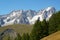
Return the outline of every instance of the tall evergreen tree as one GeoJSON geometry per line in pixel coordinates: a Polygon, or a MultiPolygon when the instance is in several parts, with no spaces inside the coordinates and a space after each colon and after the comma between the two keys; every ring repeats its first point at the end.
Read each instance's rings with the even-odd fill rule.
{"type": "Polygon", "coordinates": [[[49,21],[49,27],[50,25],[49,29],[49,32],[50,34],[56,32],[58,29],[59,24],[60,26],[60,11],[58,12],[57,12],[54,14],[52,16],[49,21]]]}
{"type": "Polygon", "coordinates": [[[28,33],[24,34],[26,35],[26,40],[29,40],[30,38],[30,37],[28,33]]]}
{"type": "Polygon", "coordinates": [[[7,40],[11,40],[9,35],[7,40]]]}
{"type": "Polygon", "coordinates": [[[16,36],[15,40],[21,40],[21,38],[20,34],[17,34],[17,38],[16,36]]]}
{"type": "Polygon", "coordinates": [[[49,23],[44,19],[41,24],[42,26],[42,38],[49,35],[48,31],[49,29],[49,23]]]}
{"type": "Polygon", "coordinates": [[[30,40],[40,40],[42,32],[41,28],[42,26],[41,25],[41,21],[40,23],[39,18],[34,25],[32,31],[30,35],[30,40]]]}
{"type": "Polygon", "coordinates": [[[25,33],[22,35],[22,39],[20,40],[29,40],[29,36],[26,32],[26,35],[25,33]]]}

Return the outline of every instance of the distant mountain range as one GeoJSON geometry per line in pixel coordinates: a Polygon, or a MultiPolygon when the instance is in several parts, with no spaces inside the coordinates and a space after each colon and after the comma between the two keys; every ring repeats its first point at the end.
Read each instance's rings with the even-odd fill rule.
{"type": "Polygon", "coordinates": [[[39,18],[40,21],[43,21],[44,18],[45,20],[46,18],[47,22],[52,15],[53,14],[57,11],[56,10],[54,7],[50,7],[43,9],[36,12],[35,10],[17,10],[13,11],[6,15],[0,15],[0,24],[1,26],[5,26],[13,24],[34,24],[37,19],[39,18]]]}

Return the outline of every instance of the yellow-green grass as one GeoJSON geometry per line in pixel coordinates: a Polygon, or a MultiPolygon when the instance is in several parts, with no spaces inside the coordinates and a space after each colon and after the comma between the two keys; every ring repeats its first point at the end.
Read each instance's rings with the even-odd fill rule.
{"type": "Polygon", "coordinates": [[[30,33],[33,27],[32,25],[24,24],[12,24],[14,25],[3,26],[5,27],[0,27],[0,32],[1,32],[7,29],[14,29],[15,32],[16,30],[16,32],[21,34],[22,35],[24,33],[30,33]]]}
{"type": "Polygon", "coordinates": [[[60,31],[58,31],[48,36],[41,39],[42,40],[60,40],[60,31]]]}

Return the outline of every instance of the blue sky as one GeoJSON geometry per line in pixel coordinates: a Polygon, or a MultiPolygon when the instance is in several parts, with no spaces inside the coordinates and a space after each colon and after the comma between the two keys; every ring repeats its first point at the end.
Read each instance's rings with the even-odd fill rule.
{"type": "Polygon", "coordinates": [[[40,10],[44,8],[46,8],[50,6],[52,6],[56,8],[56,10],[60,10],[60,0],[0,0],[0,15],[7,14],[14,10],[22,10],[20,9],[26,10],[30,9],[35,10],[40,10]]]}

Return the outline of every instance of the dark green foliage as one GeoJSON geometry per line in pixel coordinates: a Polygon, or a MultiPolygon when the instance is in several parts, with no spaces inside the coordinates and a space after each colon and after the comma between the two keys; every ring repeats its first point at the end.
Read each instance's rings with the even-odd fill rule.
{"type": "Polygon", "coordinates": [[[44,19],[41,24],[42,26],[42,38],[49,35],[48,31],[49,29],[49,23],[45,21],[47,20],[44,19]]]}
{"type": "Polygon", "coordinates": [[[0,26],[1,28],[1,24],[0,26]]]}
{"type": "Polygon", "coordinates": [[[9,35],[7,40],[11,40],[9,35]]]}
{"type": "Polygon", "coordinates": [[[22,36],[22,39],[20,40],[26,40],[26,37],[25,32],[22,36]]]}
{"type": "Polygon", "coordinates": [[[28,33],[25,34],[26,36],[25,35],[26,39],[27,40],[31,39],[30,38],[29,34],[28,33]]]}
{"type": "Polygon", "coordinates": [[[59,16],[56,16],[60,13],[59,11],[57,15],[55,14],[53,15],[49,21],[43,20],[41,23],[38,19],[34,25],[33,30],[32,30],[30,39],[33,40],[38,40],[46,36],[47,36],[52,33],[56,32],[60,26],[60,16],[59,18],[60,14],[59,16]],[[58,18],[58,19],[57,20],[57,18],[58,18]],[[58,27],[58,25],[59,25],[59,26],[58,27]]]}
{"type": "Polygon", "coordinates": [[[42,30],[41,26],[42,28],[41,23],[39,20],[39,18],[34,25],[34,26],[30,35],[30,39],[33,40],[40,40],[42,31],[42,30]]]}
{"type": "MultiPolygon", "coordinates": [[[[39,18],[34,25],[29,37],[28,33],[25,34],[25,32],[22,36],[22,38],[18,33],[17,36],[15,39],[16,40],[40,40],[40,39],[49,35],[52,33],[56,32],[56,31],[60,30],[60,11],[56,13],[52,15],[52,16],[49,21],[46,21],[45,19],[41,22],[40,20],[39,22],[39,18]]],[[[8,40],[10,40],[10,37],[8,37],[8,40]]]]}
{"type": "Polygon", "coordinates": [[[58,12],[57,12],[54,14],[52,16],[49,21],[49,32],[50,34],[55,32],[60,28],[59,24],[60,26],[60,11],[58,12]]]}
{"type": "Polygon", "coordinates": [[[49,35],[52,33],[56,32],[56,31],[60,30],[60,11],[56,13],[52,15],[52,16],[49,21],[46,21],[45,19],[41,22],[40,23],[39,18],[34,25],[32,30],[30,36],[29,35],[24,33],[21,40],[40,40],[40,39],[49,35]]]}
{"type": "Polygon", "coordinates": [[[21,38],[20,34],[17,34],[17,38],[16,36],[15,40],[21,40],[21,38]]]}
{"type": "Polygon", "coordinates": [[[27,32],[25,35],[25,32],[22,36],[22,39],[20,40],[29,40],[30,37],[29,36],[27,32]]]}

